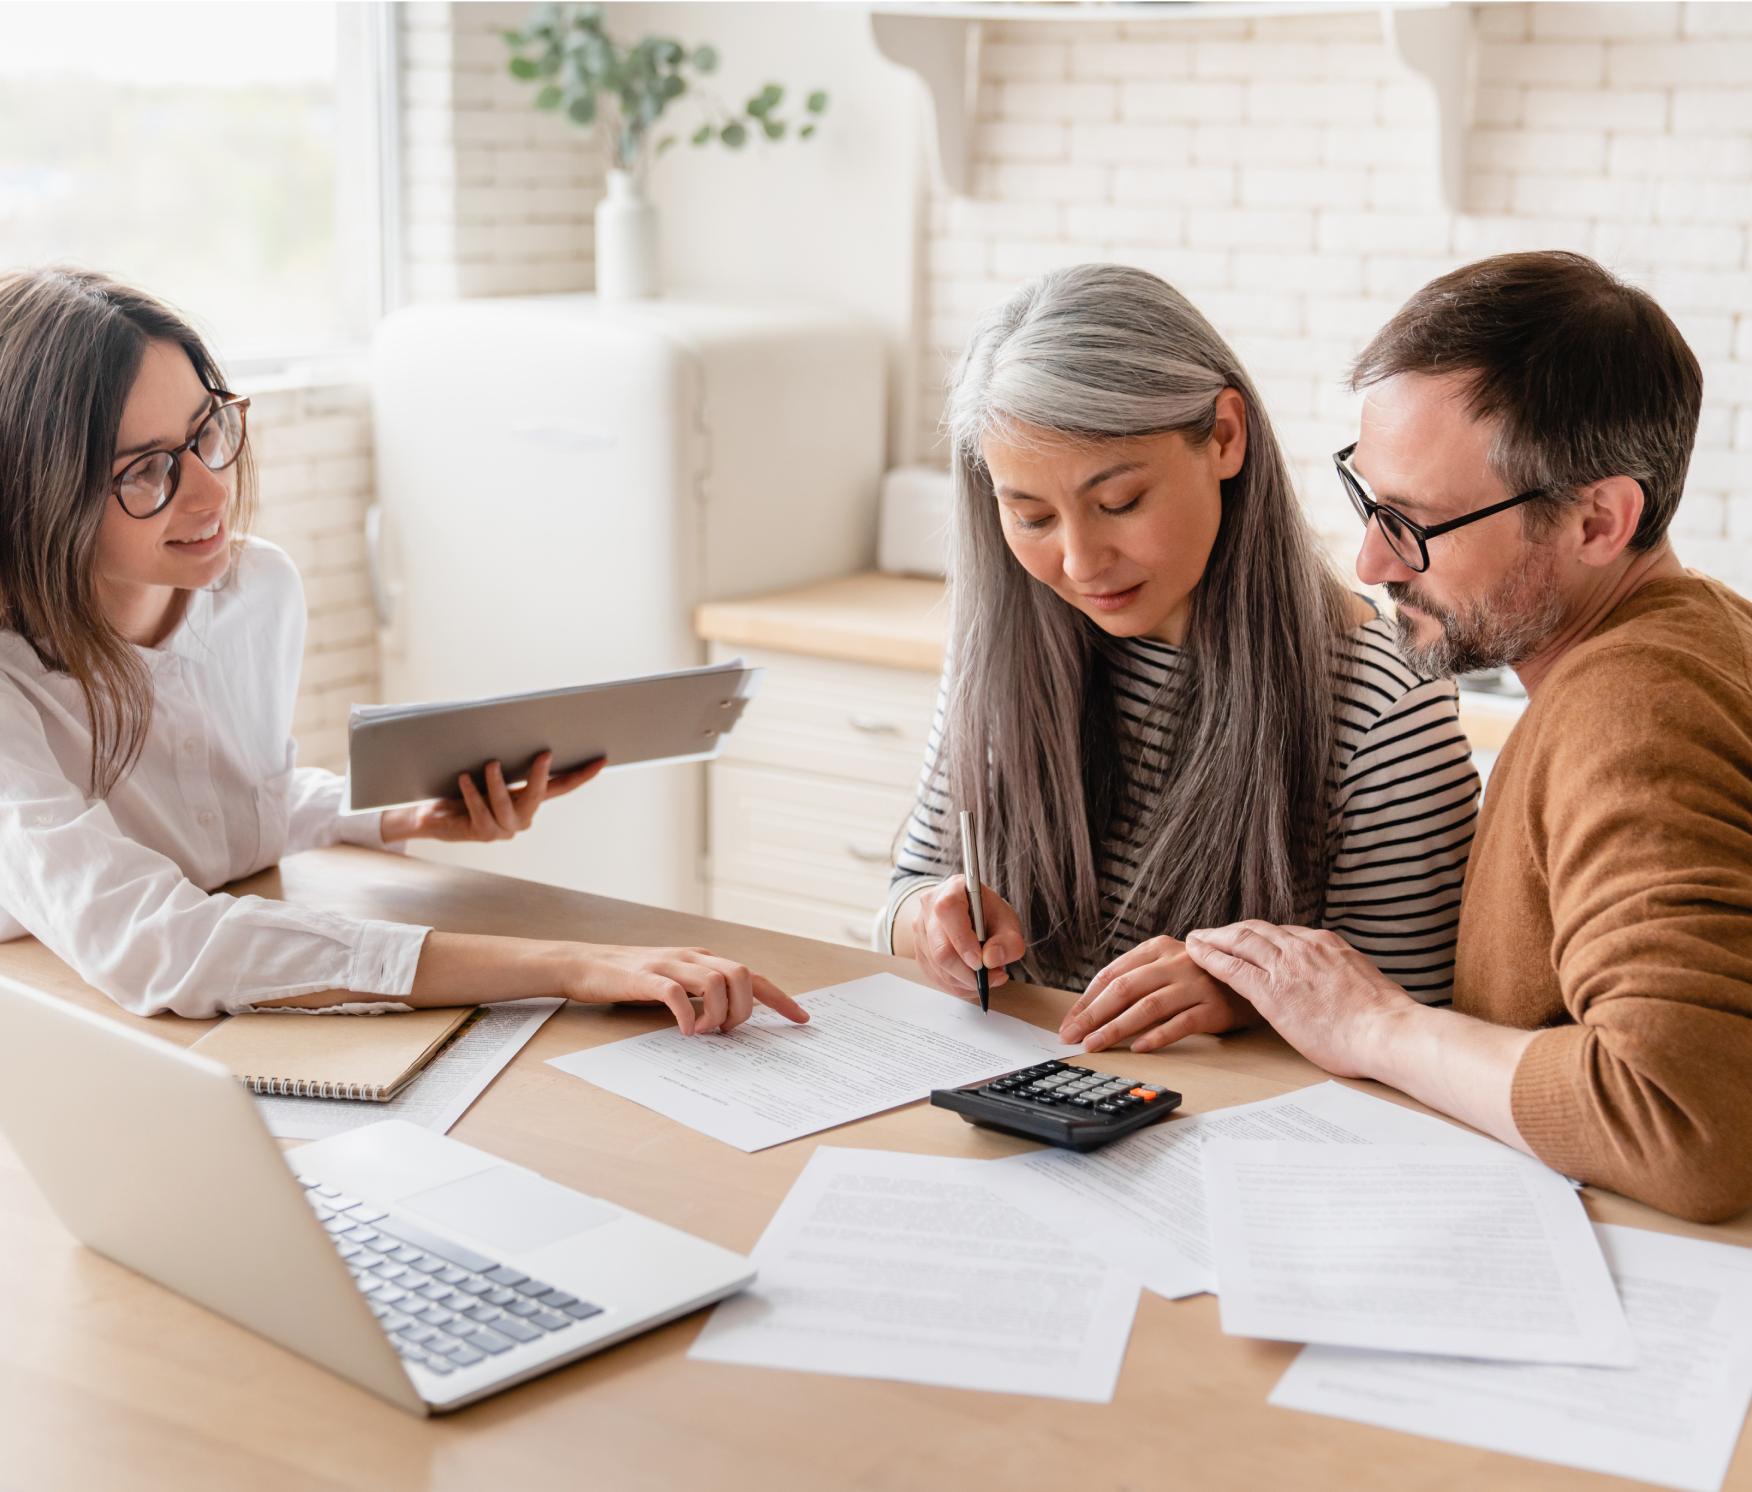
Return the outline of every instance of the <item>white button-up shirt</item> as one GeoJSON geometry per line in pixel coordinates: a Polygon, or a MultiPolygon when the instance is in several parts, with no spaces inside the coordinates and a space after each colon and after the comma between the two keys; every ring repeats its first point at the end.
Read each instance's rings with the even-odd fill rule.
{"type": "Polygon", "coordinates": [[[365,920],[214,889],[299,851],[342,841],[382,848],[378,814],[341,817],[343,780],[323,770],[296,767],[291,727],[306,621],[301,581],[288,555],[265,541],[250,540],[230,583],[191,594],[183,622],[160,648],[138,650],[153,679],[154,707],[143,753],[105,800],[89,796],[92,735],[81,690],[67,674],[46,670],[27,641],[0,629],[0,940],[34,934],[90,983],[136,1014],[215,1015],[265,1000],[336,988],[387,997],[409,993],[426,928],[365,920]]]}

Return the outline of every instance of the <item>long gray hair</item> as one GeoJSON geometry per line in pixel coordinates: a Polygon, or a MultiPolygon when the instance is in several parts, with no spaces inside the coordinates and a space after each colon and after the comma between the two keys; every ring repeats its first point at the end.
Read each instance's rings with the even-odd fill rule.
{"type": "MultiPolygon", "coordinates": [[[[941,757],[955,806],[976,805],[985,877],[1020,913],[1035,976],[1101,950],[1121,922],[1175,935],[1252,916],[1287,923],[1317,907],[1325,878],[1333,735],[1333,651],[1349,627],[1347,597],[1300,512],[1281,453],[1255,390],[1232,350],[1184,296],[1150,273],[1118,266],[1084,265],[1039,276],[979,320],[954,375],[948,417],[956,490],[950,547],[954,651],[941,757]],[[1220,528],[1193,601],[1178,666],[1150,711],[1145,740],[1168,763],[1159,796],[1143,808],[1136,872],[1117,917],[1104,919],[1097,871],[1101,844],[1122,804],[1124,723],[1111,678],[1115,641],[1025,571],[1007,547],[982,440],[1026,426],[1095,441],[1174,431],[1200,446],[1214,433],[1217,396],[1234,387],[1246,402],[1247,446],[1240,472],[1222,483],[1220,528]]],[[[959,860],[959,836],[950,817],[948,850],[959,860]]]]}

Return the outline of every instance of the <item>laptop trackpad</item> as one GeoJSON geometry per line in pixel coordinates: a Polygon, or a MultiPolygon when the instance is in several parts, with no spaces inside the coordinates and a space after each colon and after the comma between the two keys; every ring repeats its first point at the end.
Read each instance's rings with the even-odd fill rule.
{"type": "Polygon", "coordinates": [[[498,1166],[398,1199],[395,1205],[490,1244],[507,1255],[527,1252],[620,1218],[620,1212],[559,1184],[522,1170],[498,1166]]]}

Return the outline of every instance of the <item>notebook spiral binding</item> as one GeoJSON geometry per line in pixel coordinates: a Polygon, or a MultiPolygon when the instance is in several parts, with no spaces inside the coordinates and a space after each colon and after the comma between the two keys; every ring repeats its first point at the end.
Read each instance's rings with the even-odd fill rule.
{"type": "Polygon", "coordinates": [[[351,1083],[339,1083],[244,1076],[239,1080],[256,1095],[344,1099],[360,1101],[386,1101],[387,1095],[382,1086],[351,1083]]]}

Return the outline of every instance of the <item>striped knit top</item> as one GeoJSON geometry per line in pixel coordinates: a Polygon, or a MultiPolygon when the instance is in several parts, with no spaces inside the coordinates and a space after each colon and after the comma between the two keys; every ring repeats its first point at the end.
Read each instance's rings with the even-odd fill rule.
{"type": "MultiPolygon", "coordinates": [[[[1335,734],[1328,876],[1322,906],[1308,909],[1309,921],[1340,934],[1408,992],[1424,1003],[1446,1002],[1451,996],[1461,886],[1477,813],[1479,783],[1458,718],[1455,685],[1418,676],[1396,652],[1390,621],[1378,618],[1350,631],[1348,648],[1335,649],[1333,676],[1335,734]]],[[[947,676],[938,697],[916,804],[900,845],[877,945],[892,950],[892,919],[908,894],[959,872],[942,847],[950,808],[945,778],[936,766],[947,688],[947,676]]],[[[1106,923],[1113,929],[1104,946],[1089,950],[1069,968],[1041,970],[1043,983],[1080,992],[1107,962],[1162,930],[1120,921],[1120,910],[1139,851],[1137,817],[1121,812],[1101,848],[1099,874],[1106,923]]],[[[1121,711],[1134,725],[1149,722],[1181,657],[1178,648],[1147,638],[1120,639],[1113,684],[1121,711]]],[[[1161,755],[1131,734],[1122,743],[1126,799],[1146,801],[1161,786],[1161,755]]]]}

